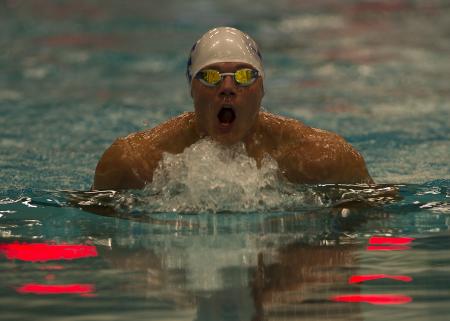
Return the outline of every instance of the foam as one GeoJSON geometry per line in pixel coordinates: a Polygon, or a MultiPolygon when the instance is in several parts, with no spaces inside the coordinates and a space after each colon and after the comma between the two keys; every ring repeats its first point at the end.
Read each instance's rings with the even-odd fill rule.
{"type": "Polygon", "coordinates": [[[187,148],[180,154],[176,155],[165,153],[162,160],[154,173],[153,182],[147,186],[145,190],[150,193],[152,199],[150,206],[156,211],[183,212],[187,211],[200,212],[241,212],[264,211],[278,209],[285,209],[291,204],[305,201],[306,194],[295,194],[293,187],[280,176],[276,161],[267,154],[264,158],[259,169],[255,160],[247,155],[244,144],[240,143],[230,147],[226,147],[209,139],[203,139],[187,148]]]}

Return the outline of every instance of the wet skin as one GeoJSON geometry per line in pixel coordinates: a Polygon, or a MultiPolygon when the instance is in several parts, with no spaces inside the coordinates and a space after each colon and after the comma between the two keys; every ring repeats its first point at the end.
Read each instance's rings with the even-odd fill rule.
{"type": "MultiPolygon", "coordinates": [[[[249,156],[254,158],[259,165],[265,155],[269,155],[277,161],[281,173],[290,181],[297,183],[373,183],[361,155],[341,137],[336,134],[307,126],[299,121],[260,111],[261,101],[264,95],[263,81],[260,76],[251,86],[242,87],[237,85],[231,76],[225,76],[223,81],[215,87],[206,86],[197,79],[193,80],[191,90],[195,111],[186,113],[165,122],[154,128],[131,134],[124,138],[117,139],[104,153],[97,166],[92,190],[142,188],[152,181],[153,174],[164,152],[177,154],[204,137],[209,137],[224,145],[231,145],[243,141],[249,156]],[[234,119],[231,123],[218,116],[222,108],[233,110],[234,119]]],[[[220,73],[231,72],[250,65],[229,62],[213,64],[204,69],[217,69],[220,73]]]]}
{"type": "MultiPolygon", "coordinates": [[[[257,123],[261,103],[264,93],[262,78],[258,77],[256,81],[249,86],[238,86],[235,82],[232,76],[225,76],[223,80],[215,87],[210,87],[205,85],[196,79],[193,80],[191,93],[194,103],[197,133],[201,136],[209,136],[213,139],[225,145],[231,145],[241,141],[249,141],[257,123]],[[235,120],[230,124],[221,122],[218,115],[222,108],[227,108],[232,109],[235,115],[235,120]]],[[[239,63],[218,63],[209,66],[204,69],[215,69],[222,73],[230,73],[242,68],[252,68],[251,65],[239,63]]]]}

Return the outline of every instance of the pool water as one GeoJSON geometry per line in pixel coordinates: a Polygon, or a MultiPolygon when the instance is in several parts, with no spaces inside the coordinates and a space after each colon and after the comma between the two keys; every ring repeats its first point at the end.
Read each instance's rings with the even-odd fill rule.
{"type": "Polygon", "coordinates": [[[450,126],[449,55],[450,7],[446,1],[271,1],[263,0],[244,6],[242,1],[38,1],[0,1],[0,242],[0,320],[409,320],[447,320],[450,310],[450,226],[449,185],[450,126]],[[217,25],[230,25],[248,32],[261,45],[267,76],[263,106],[267,111],[298,119],[310,125],[340,133],[363,154],[377,186],[292,185],[278,178],[275,164],[269,158],[259,170],[238,146],[230,152],[205,139],[179,155],[166,155],[154,183],[143,191],[89,192],[97,160],[116,137],[153,126],[193,107],[183,70],[190,47],[201,34],[217,25]]]}

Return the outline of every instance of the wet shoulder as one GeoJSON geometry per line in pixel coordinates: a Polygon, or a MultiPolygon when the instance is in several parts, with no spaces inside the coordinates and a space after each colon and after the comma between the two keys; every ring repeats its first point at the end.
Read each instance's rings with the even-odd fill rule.
{"type": "Polygon", "coordinates": [[[309,139],[313,141],[321,141],[325,143],[331,143],[339,145],[344,145],[348,144],[343,137],[336,133],[322,129],[310,127],[311,130],[308,136],[309,139]]]}
{"type": "Polygon", "coordinates": [[[305,181],[327,183],[369,183],[373,182],[368,172],[362,155],[349,143],[341,136],[333,132],[315,128],[311,128],[311,133],[307,135],[301,145],[299,144],[297,150],[297,159],[300,159],[305,173],[305,181]]]}
{"type": "Polygon", "coordinates": [[[154,128],[130,134],[128,136],[116,139],[112,145],[106,150],[97,165],[93,188],[97,189],[114,188],[142,188],[148,182],[152,180],[153,173],[164,152],[176,153],[181,152],[192,139],[192,124],[193,117],[192,113],[186,113],[169,120],[154,128]]]}
{"type": "Polygon", "coordinates": [[[265,112],[261,112],[260,117],[261,131],[264,136],[274,144],[278,146],[294,142],[299,142],[303,141],[309,137],[314,134],[313,129],[305,124],[298,120],[269,113],[265,112]]]}
{"type": "Polygon", "coordinates": [[[324,130],[310,127],[297,120],[265,113],[261,117],[262,130],[270,143],[266,145],[266,149],[277,161],[281,169],[289,179],[295,182],[306,183],[313,183],[362,182],[371,181],[364,164],[364,160],[358,152],[338,134],[324,130]]]}
{"type": "Polygon", "coordinates": [[[152,128],[130,134],[128,136],[118,139],[123,141],[135,150],[139,150],[158,149],[162,151],[174,152],[178,152],[179,148],[189,143],[195,139],[195,116],[193,112],[187,112],[170,119],[152,128]]]}
{"type": "Polygon", "coordinates": [[[129,141],[138,141],[142,140],[151,141],[156,139],[160,136],[166,135],[170,135],[174,133],[182,131],[190,126],[195,120],[195,116],[193,112],[186,112],[182,114],[172,118],[154,127],[150,128],[130,134],[122,139],[129,141]]]}
{"type": "MultiPolygon", "coordinates": [[[[260,119],[262,126],[262,132],[271,137],[275,138],[279,144],[289,144],[293,143],[298,144],[313,144],[321,142],[325,143],[346,144],[345,140],[339,135],[333,132],[308,126],[299,120],[272,114],[263,111],[260,115],[260,119]]],[[[320,147],[321,143],[316,146],[320,147]]]]}

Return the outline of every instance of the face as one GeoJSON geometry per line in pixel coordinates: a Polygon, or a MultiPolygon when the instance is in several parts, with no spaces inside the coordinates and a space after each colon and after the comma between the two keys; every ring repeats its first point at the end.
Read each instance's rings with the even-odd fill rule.
{"type": "MultiPolygon", "coordinates": [[[[197,79],[193,79],[191,93],[194,101],[197,129],[201,135],[206,135],[223,144],[230,145],[244,140],[252,134],[255,129],[262,99],[264,94],[262,78],[260,76],[250,86],[239,86],[232,76],[226,75],[223,79],[217,86],[211,87],[207,86],[197,79]]],[[[241,68],[252,68],[252,66],[244,63],[227,62],[212,64],[202,69],[213,69],[223,73],[232,73],[241,68]]]]}

